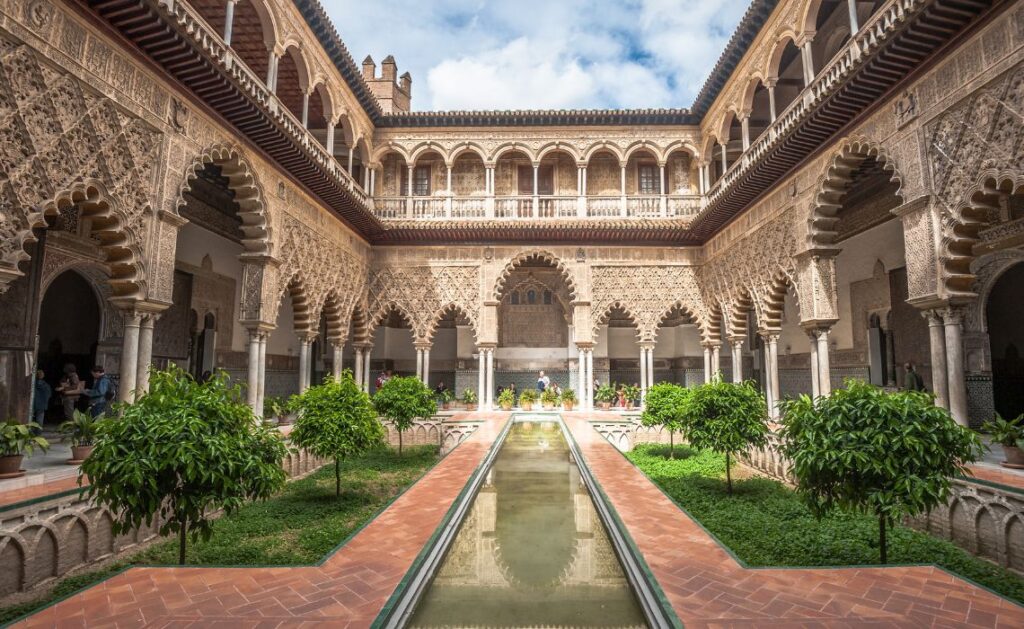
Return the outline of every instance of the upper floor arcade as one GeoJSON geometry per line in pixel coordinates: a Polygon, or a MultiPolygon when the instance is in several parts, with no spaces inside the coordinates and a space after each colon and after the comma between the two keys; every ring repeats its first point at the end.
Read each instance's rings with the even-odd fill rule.
{"type": "Polygon", "coordinates": [[[357,67],[321,6],[313,0],[90,0],[91,8],[194,93],[202,104],[227,120],[373,244],[443,239],[524,237],[555,222],[575,237],[698,245],[705,242],[818,149],[883,101],[890,100],[912,74],[1000,3],[994,0],[754,0],[700,94],[689,109],[612,111],[409,112],[413,80],[389,56],[378,70],[370,57],[357,67]],[[461,235],[459,225],[514,223],[516,234],[496,228],[461,235]]]}

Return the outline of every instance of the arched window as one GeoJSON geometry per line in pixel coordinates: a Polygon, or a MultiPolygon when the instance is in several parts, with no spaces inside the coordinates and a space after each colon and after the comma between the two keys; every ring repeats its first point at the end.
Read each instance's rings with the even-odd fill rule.
{"type": "Polygon", "coordinates": [[[532,289],[527,292],[527,300],[528,304],[532,305],[536,303],[536,292],[532,289]]]}
{"type": "Polygon", "coordinates": [[[512,305],[519,305],[520,303],[520,295],[518,291],[515,291],[511,293],[510,302],[512,305]]]}
{"type": "Polygon", "coordinates": [[[543,303],[546,305],[551,305],[552,301],[552,295],[551,291],[547,290],[545,290],[543,296],[543,303]]]}

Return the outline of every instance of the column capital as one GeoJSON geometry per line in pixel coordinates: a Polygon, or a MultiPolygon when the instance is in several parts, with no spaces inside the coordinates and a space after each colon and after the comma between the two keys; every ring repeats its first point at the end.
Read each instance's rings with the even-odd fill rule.
{"type": "Polygon", "coordinates": [[[592,351],[595,345],[595,343],[587,341],[589,342],[580,342],[574,343],[578,351],[592,351]]]}
{"type": "Polygon", "coordinates": [[[372,350],[374,346],[373,343],[367,342],[360,342],[358,343],[354,343],[353,346],[357,351],[363,351],[372,350]]]}
{"type": "Polygon", "coordinates": [[[418,341],[413,343],[414,349],[421,351],[429,351],[432,347],[432,343],[427,341],[418,341]]]}
{"type": "Polygon", "coordinates": [[[780,329],[769,328],[767,329],[758,329],[757,334],[766,342],[773,342],[777,343],[780,337],[781,333],[780,329]]]}
{"type": "Polygon", "coordinates": [[[927,321],[929,326],[943,326],[943,317],[942,310],[938,309],[929,309],[921,312],[922,317],[927,321]]]}
{"type": "Polygon", "coordinates": [[[964,309],[961,307],[950,305],[937,311],[941,316],[946,326],[953,325],[961,325],[964,317],[964,309]]]}
{"type": "Polygon", "coordinates": [[[318,338],[319,334],[313,331],[300,331],[296,333],[300,341],[305,344],[310,344],[318,338]]]}
{"type": "Polygon", "coordinates": [[[655,347],[655,342],[651,341],[646,341],[639,344],[641,350],[652,351],[655,347]]]}

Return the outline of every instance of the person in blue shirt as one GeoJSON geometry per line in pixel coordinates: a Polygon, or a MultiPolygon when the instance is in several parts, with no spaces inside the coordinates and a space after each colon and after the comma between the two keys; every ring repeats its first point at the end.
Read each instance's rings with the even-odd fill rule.
{"type": "Polygon", "coordinates": [[[39,369],[36,373],[36,377],[34,385],[33,410],[33,419],[37,424],[42,425],[44,421],[46,412],[49,406],[52,395],[52,387],[45,381],[45,372],[39,369]]]}
{"type": "Polygon", "coordinates": [[[89,411],[93,419],[102,415],[107,411],[109,402],[112,397],[112,384],[109,377],[105,373],[103,366],[95,365],[91,372],[93,379],[92,388],[84,390],[89,400],[89,411]]]}

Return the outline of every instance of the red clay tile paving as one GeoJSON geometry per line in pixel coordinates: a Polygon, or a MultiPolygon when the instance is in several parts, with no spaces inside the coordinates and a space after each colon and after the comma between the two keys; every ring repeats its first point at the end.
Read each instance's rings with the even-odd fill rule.
{"type": "Polygon", "coordinates": [[[67,491],[73,489],[78,488],[78,483],[77,476],[68,477],[18,489],[0,492],[0,507],[11,505],[17,503],[67,491]]]}
{"type": "Polygon", "coordinates": [[[1024,627],[1024,608],[933,567],[846,568],[836,569],[745,569],[586,422],[601,417],[582,413],[565,413],[564,418],[579,445],[586,462],[614,506],[682,622],[689,628],[698,627],[896,626],[907,627],[1024,627]]]}
{"type": "MultiPolygon", "coordinates": [[[[1005,471],[986,466],[974,465],[968,465],[970,471],[974,478],[1007,486],[1020,490],[1024,490],[1024,474],[1017,472],[1005,471]]],[[[971,481],[969,477],[965,480],[971,481]]]]}
{"type": "Polygon", "coordinates": [[[366,627],[372,623],[488,450],[510,415],[506,413],[475,413],[469,418],[486,421],[480,428],[321,566],[280,568],[133,568],[22,621],[17,627],[137,627],[141,626],[172,627],[192,625],[233,627],[279,627],[283,626],[366,627]]]}

